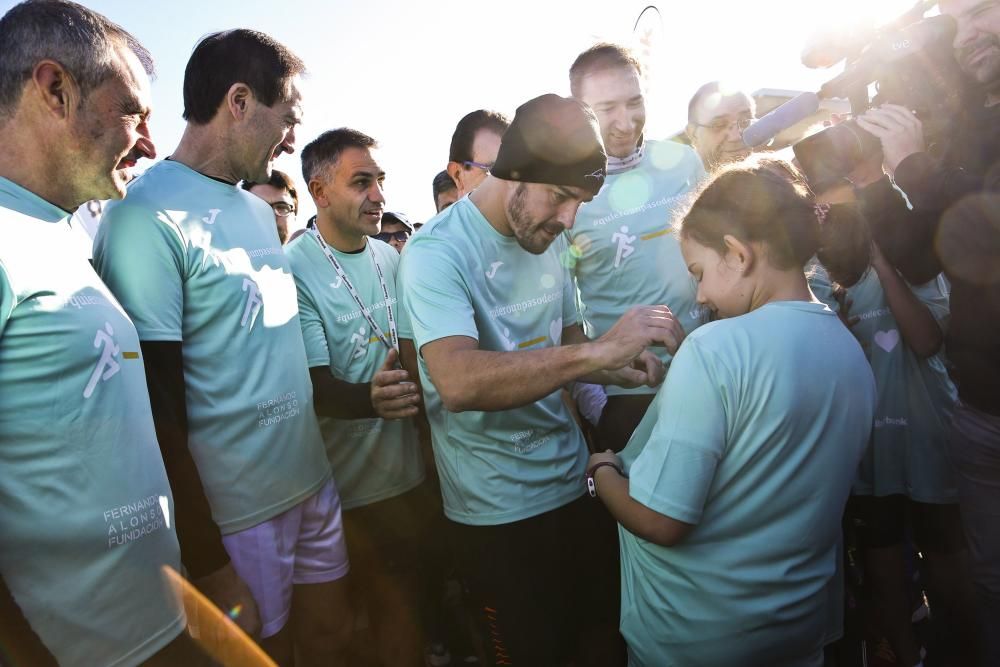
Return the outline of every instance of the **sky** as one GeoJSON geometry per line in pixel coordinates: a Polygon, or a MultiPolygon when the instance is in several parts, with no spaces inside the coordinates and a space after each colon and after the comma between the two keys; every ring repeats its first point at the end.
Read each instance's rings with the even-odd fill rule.
{"type": "MultiPolygon", "coordinates": [[[[84,4],[127,28],[151,51],[156,62],[151,129],[160,159],[170,154],[183,134],[181,89],[185,64],[196,42],[208,33],[242,26],[267,32],[303,58],[309,71],[303,85],[305,118],[297,133],[297,153],[280,157],[274,165],[297,179],[301,207],[297,227],[315,212],[301,178],[298,151],[325,129],[351,126],[376,138],[382,147],[377,156],[386,173],[386,209],[405,212],[413,221],[427,221],[434,213],[431,189],[432,177],[446,166],[450,137],[459,118],[476,108],[492,108],[511,115],[519,104],[545,92],[569,95],[567,70],[577,54],[601,39],[637,46],[637,35],[649,32],[649,48],[638,54],[648,70],[647,138],[667,137],[684,126],[688,98],[703,82],[719,79],[750,92],[763,88],[814,90],[842,69],[809,70],[800,63],[800,52],[815,29],[865,20],[884,21],[907,10],[914,0],[791,0],[658,2],[656,11],[646,11],[637,31],[632,30],[647,1],[617,0],[510,0],[502,4],[474,0],[286,0],[267,2],[227,0],[175,0],[159,3],[119,0],[82,0],[84,4]]],[[[0,0],[3,13],[15,3],[0,0]]]]}

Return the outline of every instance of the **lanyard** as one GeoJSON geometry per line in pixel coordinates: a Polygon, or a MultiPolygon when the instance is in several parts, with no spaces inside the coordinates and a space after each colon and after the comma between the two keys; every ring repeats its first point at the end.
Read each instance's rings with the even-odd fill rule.
{"type": "Polygon", "coordinates": [[[342,267],[320,234],[316,226],[307,230],[315,239],[333,267],[337,275],[346,287],[368,323],[379,339],[387,349],[399,349],[397,328],[390,297],[381,268],[376,260],[370,241],[365,241],[368,251],[374,265],[383,295],[389,324],[390,336],[387,338],[383,330],[373,317],[369,308],[365,306],[352,283],[347,276],[342,267]]]}

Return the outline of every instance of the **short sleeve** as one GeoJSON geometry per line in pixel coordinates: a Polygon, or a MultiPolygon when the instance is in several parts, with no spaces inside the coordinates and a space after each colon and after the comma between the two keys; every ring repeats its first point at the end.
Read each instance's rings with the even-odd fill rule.
{"type": "Polygon", "coordinates": [[[409,247],[401,263],[401,280],[403,308],[407,311],[411,332],[418,351],[427,343],[450,336],[466,336],[479,340],[470,290],[453,254],[445,245],[435,241],[409,247]]]}
{"type": "Polygon", "coordinates": [[[329,367],[331,362],[325,328],[320,315],[319,310],[306,284],[296,271],[295,277],[298,299],[299,321],[306,353],[308,367],[329,367]]]}
{"type": "Polygon", "coordinates": [[[141,341],[180,341],[183,337],[183,286],[185,271],[185,253],[180,231],[162,212],[156,212],[123,202],[110,204],[104,215],[94,245],[94,267],[135,324],[141,341]]]}
{"type": "MultiPolygon", "coordinates": [[[[392,304],[392,310],[396,323],[398,338],[413,340],[412,326],[402,299],[403,287],[400,270],[401,259],[399,253],[389,245],[390,252],[385,253],[387,270],[385,276],[386,281],[392,281],[391,285],[395,288],[396,302],[392,304]]],[[[404,253],[406,249],[404,245],[404,253]]]]}
{"type": "Polygon", "coordinates": [[[665,394],[657,403],[659,413],[646,445],[629,468],[630,494],[636,501],[659,513],[687,523],[696,524],[700,520],[711,484],[725,448],[727,418],[723,393],[725,383],[718,381],[719,374],[697,338],[688,338],[674,358],[661,391],[665,394]]]}

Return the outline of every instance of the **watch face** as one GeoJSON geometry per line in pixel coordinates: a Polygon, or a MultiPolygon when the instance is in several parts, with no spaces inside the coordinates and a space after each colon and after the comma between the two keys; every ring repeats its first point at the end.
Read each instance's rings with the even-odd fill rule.
{"type": "Polygon", "coordinates": [[[588,492],[591,497],[597,497],[596,487],[594,479],[591,475],[586,478],[587,488],[588,492]]]}

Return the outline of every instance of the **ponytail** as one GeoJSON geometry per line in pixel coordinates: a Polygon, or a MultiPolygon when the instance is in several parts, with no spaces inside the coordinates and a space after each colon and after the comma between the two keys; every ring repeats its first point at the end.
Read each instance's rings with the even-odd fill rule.
{"type": "Polygon", "coordinates": [[[788,163],[770,158],[752,158],[746,161],[724,167],[700,190],[682,221],[680,235],[725,254],[725,235],[731,235],[745,243],[758,242],[768,245],[768,261],[778,269],[802,268],[814,255],[825,266],[833,279],[845,285],[855,284],[867,269],[870,259],[871,234],[855,204],[818,204],[801,175],[788,163]]]}

